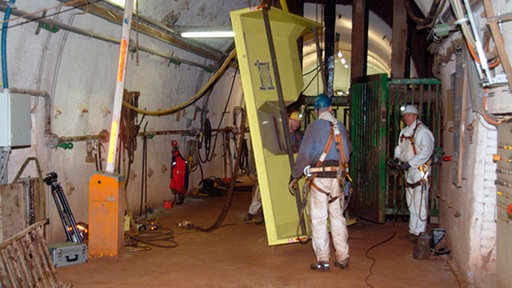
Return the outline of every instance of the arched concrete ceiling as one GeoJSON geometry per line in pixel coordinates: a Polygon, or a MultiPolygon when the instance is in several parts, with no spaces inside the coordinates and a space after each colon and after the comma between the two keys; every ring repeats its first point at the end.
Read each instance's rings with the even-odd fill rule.
{"type": "MultiPolygon", "coordinates": [[[[202,56],[206,54],[196,54],[195,47],[208,50],[204,65],[209,65],[217,63],[232,49],[234,44],[232,38],[208,39],[203,38],[197,39],[185,39],[180,37],[180,33],[187,30],[204,29],[208,30],[231,29],[229,11],[260,5],[261,0],[240,0],[220,1],[162,0],[153,0],[151,1],[140,1],[137,5],[138,12],[137,16],[149,26],[176,38],[185,44],[177,48],[202,56]]],[[[392,31],[390,25],[392,21],[392,9],[393,1],[378,1],[378,3],[370,3],[368,42],[368,74],[379,73],[390,73],[392,31]]],[[[349,63],[350,59],[352,24],[352,1],[344,0],[337,3],[336,10],[337,17],[335,30],[341,37],[337,48],[344,54],[344,59],[349,63]]],[[[323,22],[323,6],[322,1],[304,1],[304,17],[320,22],[323,22]]],[[[315,45],[305,42],[304,55],[304,72],[312,71],[317,65],[315,45]]],[[[347,82],[350,77],[350,69],[344,68],[345,64],[338,59],[340,63],[335,63],[337,83],[347,82]]],[[[123,8],[102,1],[93,4],[122,15],[123,8]]],[[[421,10],[428,9],[433,0],[427,0],[420,3],[421,10]]],[[[344,90],[348,89],[348,82],[337,86],[344,90]]],[[[60,2],[70,2],[64,0],[60,2]]]]}
{"type": "MultiPolygon", "coordinates": [[[[376,14],[370,11],[369,16],[368,49],[368,64],[367,71],[368,75],[380,73],[390,73],[391,50],[391,39],[392,31],[388,24],[376,14]]],[[[342,51],[342,57],[335,56],[334,90],[348,91],[350,86],[351,35],[352,31],[352,6],[348,5],[336,5],[336,12],[337,17],[335,31],[341,36],[335,52],[342,51]]],[[[307,73],[314,70],[318,65],[317,61],[316,46],[313,40],[305,43],[303,60],[305,88],[303,93],[306,95],[313,95],[317,94],[323,90],[320,79],[315,78],[315,73],[307,73]]],[[[323,22],[323,11],[321,5],[309,3],[305,3],[304,8],[304,17],[320,22],[323,22]]]]}
{"type": "MultiPolygon", "coordinates": [[[[370,12],[368,39],[368,45],[369,53],[384,67],[389,67],[391,56],[391,42],[392,30],[386,22],[374,13],[370,12]]],[[[337,17],[335,31],[340,34],[340,49],[345,50],[350,50],[351,46],[352,20],[352,7],[347,5],[337,5],[336,10],[337,17]]],[[[323,20],[323,15],[321,15],[321,7],[319,8],[314,4],[306,3],[304,7],[304,17],[320,22],[323,20]]]]}

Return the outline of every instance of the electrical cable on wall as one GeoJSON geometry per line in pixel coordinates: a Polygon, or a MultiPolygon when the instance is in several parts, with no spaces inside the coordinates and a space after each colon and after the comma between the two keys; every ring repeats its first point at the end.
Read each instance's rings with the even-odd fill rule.
{"type": "MultiPolygon", "coordinates": [[[[211,143],[212,133],[211,123],[209,119],[205,119],[202,130],[202,135],[200,141],[200,145],[198,145],[198,151],[199,159],[201,163],[205,163],[211,161],[212,157],[211,143]],[[203,144],[204,144],[205,156],[204,160],[201,155],[200,150],[203,144]]],[[[217,136],[215,136],[215,143],[217,139],[217,136]]],[[[202,109],[205,110],[207,109],[202,109]]]]}
{"type": "Polygon", "coordinates": [[[9,4],[5,12],[4,17],[4,21],[2,24],[1,47],[2,68],[3,86],[4,90],[9,88],[8,80],[7,65],[7,30],[11,13],[12,6],[14,6],[15,0],[10,0],[9,4]]]}
{"type": "Polygon", "coordinates": [[[187,107],[196,101],[203,96],[205,92],[209,89],[212,84],[218,80],[223,73],[227,68],[232,59],[235,57],[236,53],[235,49],[233,49],[225,60],[221,66],[209,80],[203,88],[202,88],[192,97],[180,104],[172,107],[161,110],[151,111],[147,110],[143,110],[133,106],[125,101],[123,101],[123,105],[130,109],[142,114],[147,115],[156,116],[160,116],[170,114],[178,111],[183,109],[187,107]]]}
{"type": "MultiPolygon", "coordinates": [[[[218,138],[218,132],[215,133],[215,137],[213,147],[214,148],[210,149],[211,145],[211,140],[212,134],[211,125],[210,121],[206,117],[207,107],[203,107],[202,112],[202,118],[205,118],[203,126],[203,136],[205,143],[205,148],[206,156],[204,160],[201,158],[201,154],[198,149],[199,158],[201,163],[205,163],[211,161],[215,152],[217,142],[218,138]]],[[[231,99],[236,78],[238,71],[238,67],[237,67],[234,74],[227,100],[226,100],[224,108],[221,114],[221,117],[218,123],[217,127],[217,131],[219,131],[221,126],[223,122],[224,117],[227,112],[227,109],[231,99]]],[[[199,145],[198,148],[202,148],[199,145]]]]}
{"type": "MultiPolygon", "coordinates": [[[[233,175],[231,180],[229,189],[227,189],[226,197],[223,208],[216,221],[210,226],[206,228],[189,223],[185,221],[185,225],[182,225],[183,228],[188,229],[193,229],[204,232],[210,232],[220,227],[225,219],[232,203],[236,181],[239,169],[240,161],[235,161],[235,165],[233,169],[233,175]]],[[[245,114],[244,112],[241,121],[240,128],[237,141],[235,141],[237,149],[237,155],[241,155],[243,136],[246,130],[246,123],[245,114]]]]}

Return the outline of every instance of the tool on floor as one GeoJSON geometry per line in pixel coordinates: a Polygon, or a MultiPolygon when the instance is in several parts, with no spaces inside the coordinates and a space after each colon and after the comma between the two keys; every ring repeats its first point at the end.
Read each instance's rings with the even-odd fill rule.
{"type": "Polygon", "coordinates": [[[68,242],[53,244],[48,246],[52,259],[53,264],[57,267],[79,264],[86,262],[88,257],[87,245],[84,243],[84,237],[83,233],[87,228],[81,222],[80,229],[75,220],[63,190],[57,179],[58,177],[55,172],[49,172],[43,181],[51,188],[52,195],[54,200],[65,231],[68,242]]]}

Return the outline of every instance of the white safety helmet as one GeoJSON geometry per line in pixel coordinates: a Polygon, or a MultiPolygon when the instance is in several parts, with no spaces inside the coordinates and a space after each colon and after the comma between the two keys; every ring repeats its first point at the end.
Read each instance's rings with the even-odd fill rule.
{"type": "Polygon", "coordinates": [[[402,112],[401,113],[402,115],[409,114],[414,114],[419,115],[419,113],[416,107],[417,106],[411,105],[403,105],[401,109],[402,112]]]}

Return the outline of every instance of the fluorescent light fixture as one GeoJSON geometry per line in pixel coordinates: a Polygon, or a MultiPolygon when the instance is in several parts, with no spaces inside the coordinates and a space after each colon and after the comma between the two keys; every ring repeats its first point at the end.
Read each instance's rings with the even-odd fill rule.
{"type": "MultiPolygon", "coordinates": [[[[115,5],[119,6],[123,8],[125,8],[125,0],[106,0],[106,2],[109,2],[115,5]]],[[[137,4],[137,0],[134,0],[133,2],[134,6],[133,9],[134,7],[134,13],[135,11],[136,6],[137,8],[136,2],[137,4]]]]}
{"type": "Polygon", "coordinates": [[[195,32],[183,32],[182,31],[181,36],[185,38],[229,38],[234,37],[234,32],[232,31],[197,31],[195,32]]]}

